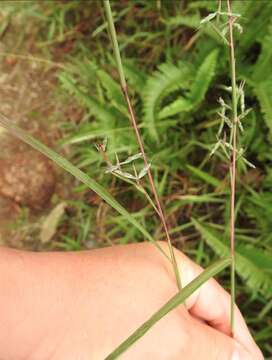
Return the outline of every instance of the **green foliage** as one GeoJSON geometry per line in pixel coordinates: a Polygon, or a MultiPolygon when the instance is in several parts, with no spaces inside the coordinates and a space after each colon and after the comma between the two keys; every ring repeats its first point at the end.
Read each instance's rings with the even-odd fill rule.
{"type": "MultiPolygon", "coordinates": [[[[118,33],[129,90],[155,178],[155,182],[162,196],[175,244],[207,267],[216,254],[224,254],[227,249],[229,229],[221,224],[229,218],[229,204],[226,200],[229,184],[228,165],[222,156],[209,157],[221,122],[219,98],[230,104],[230,95],[224,84],[230,84],[228,62],[228,49],[209,24],[200,27],[200,20],[217,9],[217,1],[160,1],[161,9],[156,8],[157,2],[136,0],[132,2],[112,2],[115,18],[118,23],[118,33]],[[200,219],[193,226],[191,218],[200,219]]],[[[122,205],[133,213],[134,218],[142,224],[155,239],[162,239],[162,231],[152,208],[142,193],[135,191],[135,187],[105,172],[103,160],[95,148],[94,144],[108,138],[108,154],[114,164],[116,152],[121,161],[138,152],[133,132],[130,128],[125,104],[120,89],[113,59],[109,53],[110,46],[98,2],[90,9],[82,2],[71,0],[68,4],[43,2],[24,6],[24,13],[40,22],[41,30],[37,43],[50,47],[50,58],[58,57],[61,47],[73,43],[73,48],[68,55],[63,54],[62,60],[64,67],[58,71],[59,90],[65,102],[82,108],[82,118],[74,124],[69,118],[62,128],[64,136],[60,143],[68,150],[74,163],[103,186],[110,189],[122,205]],[[77,34],[76,26],[87,21],[87,31],[77,34]],[[71,32],[76,35],[72,41],[64,35],[71,32]],[[92,10],[97,16],[87,16],[92,10]]],[[[271,204],[272,173],[270,167],[272,156],[272,79],[271,74],[272,50],[272,28],[271,23],[272,1],[238,0],[233,2],[233,11],[242,15],[239,21],[244,29],[242,36],[235,36],[238,85],[245,80],[246,108],[252,108],[251,112],[241,121],[245,131],[240,144],[246,151],[247,158],[257,169],[250,169],[239,161],[238,166],[237,197],[237,249],[240,279],[237,299],[267,358],[272,356],[271,348],[267,344],[268,336],[271,332],[271,317],[268,313],[260,319],[258,315],[271,295],[271,268],[269,264],[272,245],[271,204]],[[251,294],[248,301],[244,301],[243,293],[251,294]]],[[[142,240],[140,233],[126,221],[125,216],[108,211],[103,220],[99,220],[105,234],[102,243],[125,243],[142,240]]],[[[76,249],[85,244],[86,233],[97,226],[94,215],[90,220],[84,219],[81,232],[81,221],[68,220],[75,230],[60,238],[57,244],[66,249],[76,249]]],[[[77,194],[84,202],[89,193],[87,186],[80,186],[77,194]]],[[[97,205],[90,205],[86,213],[97,213],[97,205]]],[[[220,279],[225,286],[229,286],[225,276],[220,279]]],[[[144,178],[142,183],[148,189],[144,178]]]]}
{"type": "Polygon", "coordinates": [[[156,123],[158,119],[159,111],[161,103],[166,96],[179,89],[188,90],[190,81],[192,77],[190,66],[182,62],[177,65],[166,63],[159,66],[159,70],[147,79],[145,87],[143,91],[144,95],[144,100],[143,110],[144,114],[143,121],[147,125],[150,136],[154,139],[158,141],[159,138],[156,127],[156,123]]]}
{"type": "MultiPolygon", "coordinates": [[[[257,251],[251,246],[244,246],[238,245],[236,248],[236,268],[238,273],[246,282],[253,292],[260,290],[266,297],[272,297],[272,280],[271,276],[272,268],[272,255],[262,251],[257,251]]],[[[226,242],[219,233],[198,221],[194,219],[192,219],[193,224],[211,248],[220,256],[229,256],[229,243],[226,242]]]]}
{"type": "Polygon", "coordinates": [[[264,118],[269,129],[271,136],[272,134],[272,101],[271,103],[272,95],[272,76],[266,80],[264,80],[259,82],[257,81],[255,87],[254,85],[254,90],[258,99],[260,104],[261,110],[264,116],[264,118]]]}
{"type": "Polygon", "coordinates": [[[200,169],[191,165],[188,165],[187,167],[193,175],[194,175],[199,178],[206,183],[211,185],[215,188],[219,187],[220,186],[220,182],[217,178],[212,176],[200,169]]]}
{"type": "Polygon", "coordinates": [[[144,120],[147,125],[150,132],[150,136],[157,140],[159,139],[156,127],[157,122],[176,115],[183,112],[195,111],[200,103],[202,102],[212,79],[215,73],[215,67],[218,52],[215,50],[209,54],[197,70],[190,66],[189,63],[180,63],[176,66],[168,63],[160,65],[159,70],[155,74],[148,78],[144,92],[144,120]],[[170,102],[163,106],[161,106],[165,99],[178,90],[182,95],[172,96],[170,102]]]}
{"type": "MultiPolygon", "coordinates": [[[[109,154],[134,151],[133,144],[131,140],[131,132],[127,118],[127,112],[119,85],[107,72],[97,66],[97,64],[85,59],[76,59],[67,70],[62,71],[58,76],[62,88],[67,94],[72,95],[77,102],[85,108],[89,116],[95,117],[96,121],[88,122],[83,122],[77,130],[70,137],[65,140],[65,143],[78,143],[92,139],[99,139],[109,137],[109,141],[108,148],[109,154]]],[[[84,164],[96,163],[100,164],[102,160],[93,145],[88,148],[88,163],[84,159],[84,164]]],[[[84,147],[82,157],[85,157],[86,152],[84,147]]]]}
{"type": "Polygon", "coordinates": [[[253,78],[255,82],[262,81],[266,80],[267,69],[271,66],[272,58],[272,49],[271,45],[272,41],[272,22],[270,22],[270,24],[268,28],[267,27],[267,32],[263,38],[264,39],[260,39],[261,51],[260,55],[259,55],[253,71],[252,78],[253,78]]]}
{"type": "MultiPolygon", "coordinates": [[[[115,123],[116,115],[113,109],[105,107],[95,98],[88,94],[78,86],[71,75],[67,73],[63,73],[58,75],[62,86],[64,90],[68,93],[75,96],[79,101],[83,105],[89,110],[90,114],[101,120],[102,123],[106,121],[110,124],[115,123]]],[[[116,94],[112,94],[113,97],[116,94]]]]}
{"type": "MultiPolygon", "coordinates": [[[[217,116],[218,108],[216,104],[218,97],[227,94],[221,87],[221,79],[229,75],[226,67],[227,55],[221,39],[208,26],[200,29],[199,38],[189,54],[184,53],[181,61],[175,61],[175,48],[170,49],[172,61],[162,58],[157,64],[157,70],[143,71],[148,62],[141,67],[137,58],[125,59],[125,71],[142,131],[148,148],[157,151],[152,164],[154,170],[183,170],[188,176],[195,175],[190,181],[204,184],[203,193],[208,186],[225,191],[228,185],[225,181],[222,187],[222,178],[216,170],[218,160],[209,160],[211,172],[208,172],[207,160],[204,172],[195,160],[211,149],[209,144],[214,143],[218,124],[220,120],[217,116]],[[204,133],[194,125],[205,124],[204,133]],[[214,104],[212,106],[209,97],[213,98],[214,104]],[[186,124],[191,125],[186,129],[186,124]]],[[[85,51],[83,58],[70,59],[69,66],[59,76],[61,84],[79,103],[83,105],[91,118],[88,122],[82,123],[64,142],[68,144],[78,144],[76,150],[83,166],[92,163],[101,167],[99,158],[92,149],[92,161],[89,157],[90,149],[86,150],[86,141],[107,136],[110,144],[110,154],[116,152],[130,154],[135,153],[136,146],[133,140],[133,135],[127,126],[128,122],[127,113],[118,84],[117,78],[109,75],[113,66],[108,69],[97,57],[96,62],[87,60],[85,51]]],[[[265,144],[271,139],[261,131],[266,124],[271,130],[271,88],[270,73],[268,65],[271,59],[271,27],[267,13],[270,4],[265,4],[264,8],[258,3],[249,2],[245,5],[237,1],[234,5],[234,11],[241,13],[243,26],[249,27],[237,46],[237,56],[238,76],[246,80],[247,102],[255,104],[252,112],[243,122],[245,132],[243,141],[246,147],[249,158],[262,156],[259,151],[261,145],[266,157],[272,156],[270,148],[265,144]],[[249,61],[246,54],[256,42],[260,44],[260,52],[256,60],[249,61]],[[259,28],[261,24],[264,36],[253,37],[254,30],[249,24],[251,20],[259,28]],[[262,20],[255,16],[259,11],[263,14],[262,20]]],[[[200,19],[199,9],[215,12],[216,8],[211,2],[200,2],[189,3],[186,15],[173,14],[164,16],[163,22],[167,28],[174,32],[180,28],[184,30],[193,28],[198,30],[200,19]]],[[[259,216],[252,206],[252,201],[243,202],[244,216],[267,230],[268,218],[259,216]]],[[[201,207],[194,194],[188,194],[187,201],[195,204],[193,208],[196,215],[201,207]]],[[[241,272],[250,262],[243,261],[241,272]]],[[[249,277],[248,284],[252,285],[254,281],[249,277]]],[[[242,172],[250,171],[242,167],[242,172]]],[[[246,243],[241,249],[248,248],[246,243]]],[[[245,273],[251,272],[249,267],[245,273]]],[[[132,45],[133,50],[137,45],[132,45]]]]}
{"type": "Polygon", "coordinates": [[[218,52],[219,51],[215,50],[209,54],[201,65],[197,71],[193,84],[190,90],[190,94],[189,97],[193,105],[194,106],[199,105],[204,99],[206,93],[208,89],[215,74],[216,64],[217,60],[218,52]]]}
{"type": "MultiPolygon", "coordinates": [[[[211,54],[210,53],[196,72],[193,83],[189,89],[187,96],[179,97],[175,100],[166,106],[161,110],[159,114],[159,118],[162,119],[172,116],[174,116],[182,112],[188,112],[193,110],[196,110],[198,105],[202,102],[207,91],[209,87],[211,81],[215,73],[216,62],[218,51],[214,50],[211,54]]],[[[152,89],[149,90],[152,91],[152,89]]]]}

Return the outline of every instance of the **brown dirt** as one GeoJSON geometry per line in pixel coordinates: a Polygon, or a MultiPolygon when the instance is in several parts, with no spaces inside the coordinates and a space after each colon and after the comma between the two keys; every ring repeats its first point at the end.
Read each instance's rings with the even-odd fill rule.
{"type": "Polygon", "coordinates": [[[43,208],[48,204],[55,189],[56,179],[54,170],[51,162],[47,160],[44,156],[33,150],[27,150],[21,153],[16,153],[10,154],[8,158],[4,159],[0,159],[0,194],[6,197],[20,205],[26,206],[31,208],[39,210],[43,208]]]}
{"type": "MultiPolygon", "coordinates": [[[[11,55],[2,56],[3,53],[21,53],[42,58],[43,56],[36,53],[33,46],[35,39],[32,34],[25,32],[24,23],[16,22],[10,24],[6,33],[0,39],[0,112],[48,145],[54,147],[61,134],[59,127],[64,118],[67,114],[65,106],[54,94],[56,86],[56,73],[57,69],[47,64],[32,60],[31,57],[22,58],[11,55]],[[19,35],[24,32],[23,41],[18,45],[19,35]]],[[[0,163],[0,243],[8,244],[17,247],[35,248],[36,246],[25,244],[27,236],[32,233],[32,229],[37,227],[40,219],[50,207],[53,194],[58,198],[65,198],[70,191],[71,184],[64,188],[60,182],[66,181],[61,173],[44,157],[26,145],[9,135],[4,129],[0,127],[0,140],[1,144],[0,163]]]]}

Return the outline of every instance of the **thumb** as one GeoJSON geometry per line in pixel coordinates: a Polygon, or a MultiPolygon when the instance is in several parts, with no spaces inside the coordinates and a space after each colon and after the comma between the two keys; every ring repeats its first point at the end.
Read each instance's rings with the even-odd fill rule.
{"type": "Polygon", "coordinates": [[[192,353],[188,359],[215,360],[255,360],[262,359],[262,357],[255,356],[258,354],[251,354],[241,345],[237,341],[225,334],[214,329],[201,321],[199,321],[196,319],[192,319],[191,326],[191,335],[190,333],[192,339],[197,339],[195,346],[190,346],[192,353]]]}

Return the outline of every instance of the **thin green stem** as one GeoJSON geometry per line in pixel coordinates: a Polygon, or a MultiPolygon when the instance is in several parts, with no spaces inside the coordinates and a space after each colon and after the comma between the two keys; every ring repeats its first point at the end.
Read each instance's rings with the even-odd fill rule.
{"type": "Polygon", "coordinates": [[[219,24],[219,20],[220,16],[219,12],[220,13],[222,9],[222,1],[220,0],[218,2],[218,11],[217,9],[218,13],[216,17],[216,23],[218,27],[219,24]]]}
{"type": "Polygon", "coordinates": [[[123,92],[127,105],[131,121],[137,140],[141,153],[142,153],[145,166],[148,170],[147,172],[150,185],[155,201],[159,214],[166,236],[168,244],[171,260],[173,267],[175,275],[178,288],[180,289],[182,288],[180,276],[174,252],[172,245],[167,223],[156,189],[151,171],[148,164],[148,160],[145,151],[144,146],[139,130],[133,108],[129,97],[128,88],[125,77],[122,62],[115,28],[109,0],[103,0],[107,19],[114,52],[116,62],[120,79],[121,88],[123,92]]]}
{"type": "Polygon", "coordinates": [[[231,184],[231,198],[230,221],[230,242],[231,264],[231,307],[230,318],[232,334],[234,334],[234,320],[235,298],[235,202],[236,182],[237,140],[237,96],[236,77],[235,54],[233,35],[233,25],[235,18],[231,14],[231,5],[230,0],[227,0],[228,11],[229,15],[228,17],[229,35],[229,51],[231,71],[232,97],[232,114],[233,118],[232,139],[232,160],[230,166],[231,178],[230,176],[231,184]]]}
{"type": "Polygon", "coordinates": [[[114,23],[109,0],[104,0],[104,6],[108,23],[109,29],[110,34],[113,47],[114,55],[115,57],[118,70],[118,75],[119,73],[121,87],[124,88],[127,86],[123,68],[122,63],[119,47],[117,39],[117,36],[114,23]]]}

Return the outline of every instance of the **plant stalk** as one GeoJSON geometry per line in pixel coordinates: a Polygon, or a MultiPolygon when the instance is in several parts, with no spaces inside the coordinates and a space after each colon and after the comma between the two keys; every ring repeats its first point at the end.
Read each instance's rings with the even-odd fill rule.
{"type": "Polygon", "coordinates": [[[155,201],[159,214],[166,236],[168,244],[171,260],[173,267],[175,275],[178,288],[181,290],[182,286],[179,272],[175,256],[172,245],[167,223],[158,195],[154,182],[153,178],[152,173],[148,165],[148,160],[144,149],[144,145],[139,131],[136,119],[130,99],[128,91],[128,88],[124,72],[118,44],[116,32],[114,24],[109,0],[104,0],[104,5],[109,28],[111,38],[113,47],[114,54],[117,65],[120,81],[122,91],[127,104],[128,110],[130,117],[131,123],[135,132],[138,144],[141,152],[143,156],[144,164],[148,170],[147,172],[150,185],[155,201]]]}
{"type": "Polygon", "coordinates": [[[231,299],[230,320],[232,335],[234,335],[234,321],[235,299],[235,204],[236,182],[237,142],[237,97],[236,76],[235,53],[233,35],[233,23],[235,19],[231,14],[231,4],[230,0],[227,0],[228,11],[229,15],[228,17],[229,37],[229,52],[231,71],[232,100],[232,114],[233,118],[232,141],[232,145],[233,149],[232,154],[232,158],[230,166],[230,175],[231,197],[230,220],[230,243],[231,265],[231,299]]]}

